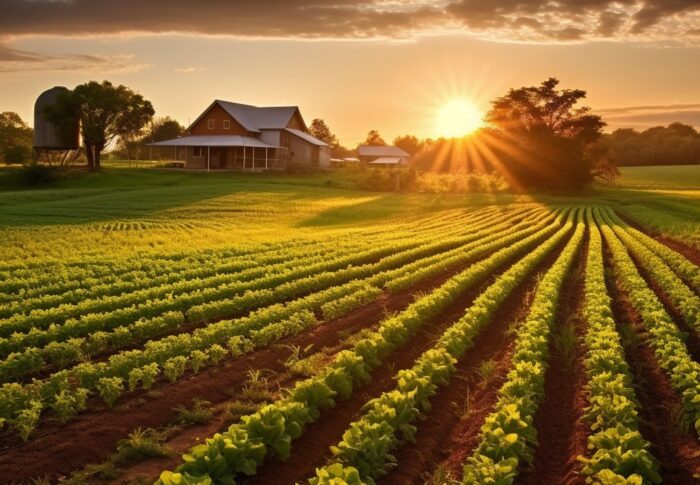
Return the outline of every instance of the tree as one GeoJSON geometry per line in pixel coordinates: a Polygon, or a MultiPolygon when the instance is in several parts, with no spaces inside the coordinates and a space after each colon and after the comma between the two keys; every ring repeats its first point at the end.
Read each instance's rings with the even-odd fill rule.
{"type": "MultiPolygon", "coordinates": [[[[175,119],[166,116],[164,117],[154,118],[145,130],[142,130],[142,136],[132,139],[125,139],[120,136],[118,148],[120,155],[125,156],[129,159],[131,154],[140,150],[145,150],[150,143],[172,139],[182,136],[185,132],[185,128],[175,119]]],[[[160,150],[165,147],[151,147],[160,150]]]]}
{"type": "Polygon", "coordinates": [[[332,133],[329,127],[323,119],[315,118],[311,123],[309,130],[312,135],[322,141],[333,147],[338,145],[338,141],[336,136],[332,133]]]}
{"type": "Polygon", "coordinates": [[[33,142],[33,130],[21,118],[16,112],[4,112],[0,114],[0,161],[9,164],[17,164],[25,162],[31,159],[33,142]]]}
{"type": "Polygon", "coordinates": [[[394,139],[393,144],[406,152],[410,155],[414,155],[420,151],[423,147],[424,142],[419,140],[418,138],[412,135],[405,135],[403,136],[398,136],[394,139]]]}
{"type": "Polygon", "coordinates": [[[143,129],[151,120],[154,114],[152,104],[140,95],[123,85],[115,86],[110,81],[97,82],[91,81],[60,95],[56,104],[47,109],[47,118],[59,127],[70,115],[77,113],[80,119],[83,143],[90,170],[100,170],[100,153],[116,139],[129,141],[141,134],[143,129]]]}
{"type": "Polygon", "coordinates": [[[366,145],[383,145],[381,146],[387,145],[385,141],[377,130],[370,130],[367,135],[366,139],[364,143],[366,145]]]}
{"type": "Polygon", "coordinates": [[[608,151],[610,159],[619,166],[656,165],[673,165],[700,164],[700,134],[691,126],[676,122],[665,127],[661,126],[652,127],[640,132],[630,128],[617,129],[610,134],[606,134],[601,141],[608,151]]]}
{"type": "Polygon", "coordinates": [[[595,166],[607,158],[589,149],[601,136],[605,124],[599,116],[593,115],[589,107],[577,107],[578,102],[586,97],[586,91],[575,89],[556,90],[559,80],[550,78],[537,86],[512,89],[504,96],[496,99],[485,119],[494,128],[500,144],[514,147],[518,153],[510,153],[506,150],[499,150],[499,155],[510,174],[524,188],[574,188],[581,187],[591,182],[595,173],[604,171],[595,166]]]}

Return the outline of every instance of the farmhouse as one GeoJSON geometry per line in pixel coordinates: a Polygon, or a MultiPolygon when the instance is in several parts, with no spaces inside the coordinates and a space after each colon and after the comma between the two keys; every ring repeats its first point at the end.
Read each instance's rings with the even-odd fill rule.
{"type": "Polygon", "coordinates": [[[394,146],[372,145],[360,145],[357,150],[359,159],[362,162],[372,166],[405,166],[409,164],[410,155],[399,147],[394,146]]]}
{"type": "Polygon", "coordinates": [[[297,106],[275,107],[260,107],[219,100],[215,100],[188,128],[185,136],[151,144],[155,146],[173,146],[178,160],[184,159],[186,168],[201,169],[236,169],[247,170],[282,169],[291,163],[313,167],[328,167],[330,163],[330,146],[310,134],[297,106]]]}

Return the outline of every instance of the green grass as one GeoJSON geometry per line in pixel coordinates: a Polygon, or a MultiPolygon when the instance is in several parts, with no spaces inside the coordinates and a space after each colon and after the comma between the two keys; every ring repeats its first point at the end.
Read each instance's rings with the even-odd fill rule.
{"type": "Polygon", "coordinates": [[[615,181],[615,186],[622,188],[645,189],[697,190],[700,190],[700,165],[688,165],[684,166],[659,166],[637,167],[620,167],[621,177],[615,181]]]}
{"type": "Polygon", "coordinates": [[[0,169],[0,256],[5,263],[52,259],[62,263],[82,261],[88,257],[109,259],[150,252],[165,254],[234,246],[254,246],[264,242],[331,236],[349,227],[378,228],[389,222],[406,222],[444,211],[496,204],[537,201],[547,204],[589,203],[597,198],[601,204],[611,204],[652,231],[681,239],[700,248],[700,167],[662,167],[622,168],[623,175],[614,187],[604,187],[575,197],[544,195],[529,196],[470,194],[385,193],[357,190],[347,173],[305,174],[196,173],[145,168],[108,168],[98,174],[77,173],[50,186],[34,189],[13,186],[12,168],[0,169]]]}

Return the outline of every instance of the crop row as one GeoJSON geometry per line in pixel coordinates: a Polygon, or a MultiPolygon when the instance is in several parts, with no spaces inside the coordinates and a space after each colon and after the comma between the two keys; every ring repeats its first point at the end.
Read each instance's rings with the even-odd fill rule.
{"type": "MultiPolygon", "coordinates": [[[[683,318],[686,324],[700,337],[700,296],[694,293],[672,269],[656,254],[627,231],[625,227],[621,226],[619,220],[611,211],[605,211],[604,215],[612,228],[641,266],[668,296],[683,318]]],[[[700,273],[700,269],[696,268],[698,273],[700,273]]]]}
{"type": "Polygon", "coordinates": [[[430,236],[424,236],[409,240],[377,240],[371,249],[359,250],[352,247],[344,251],[342,246],[335,252],[307,255],[303,253],[288,252],[287,259],[275,264],[256,261],[256,265],[243,271],[235,270],[231,273],[219,273],[202,277],[190,277],[166,284],[158,284],[112,296],[96,294],[91,298],[82,300],[76,303],[65,303],[46,309],[36,309],[25,314],[16,314],[0,323],[0,335],[6,336],[16,332],[27,332],[31,329],[57,325],[69,319],[76,319],[83,315],[103,313],[110,313],[118,309],[132,309],[137,312],[141,306],[166,299],[171,300],[184,299],[183,307],[208,300],[209,293],[213,293],[214,297],[231,295],[241,291],[241,285],[249,285],[256,289],[253,282],[268,279],[274,276],[281,282],[287,281],[300,271],[305,271],[305,274],[343,267],[354,264],[363,264],[389,254],[418,246],[426,240],[431,240],[430,236]]]}
{"type": "Polygon", "coordinates": [[[695,428],[700,436],[700,365],[691,358],[683,341],[682,333],[677,327],[656,295],[646,284],[624,246],[610,226],[611,222],[603,213],[595,212],[595,219],[601,230],[612,255],[613,266],[622,287],[628,294],[632,306],[638,311],[649,334],[648,342],[653,350],[659,364],[668,374],[672,386],[681,397],[685,417],[695,428]]]}
{"type": "Polygon", "coordinates": [[[574,233],[559,257],[540,282],[527,317],[520,327],[515,341],[510,370],[503,385],[498,392],[498,400],[492,413],[486,418],[481,430],[480,440],[474,452],[465,462],[463,482],[468,484],[483,483],[511,483],[521,465],[532,461],[532,451],[537,442],[535,428],[533,424],[535,413],[544,394],[544,380],[548,356],[548,344],[551,328],[554,324],[561,289],[584,238],[585,224],[580,213],[574,233]]]}
{"type": "Polygon", "coordinates": [[[284,460],[289,454],[292,441],[301,435],[305,426],[319,418],[322,412],[333,407],[336,399],[347,399],[355,387],[369,381],[371,370],[379,366],[397,349],[409,341],[420,327],[436,317],[469,288],[486,278],[501,266],[525,253],[540,241],[552,234],[559,224],[551,225],[496,252],[452,277],[431,293],[418,299],[405,310],[397,315],[386,318],[372,334],[356,343],[350,350],[341,351],[332,363],[320,371],[316,376],[297,383],[286,396],[250,415],[244,417],[225,432],[208,439],[204,443],[191,449],[176,473],[164,472],[161,476],[161,484],[176,483],[184,478],[197,480],[207,476],[218,482],[233,483],[234,477],[241,474],[252,475],[269,454],[284,460]]]}
{"type": "Polygon", "coordinates": [[[397,387],[370,401],[364,406],[362,416],[350,425],[343,435],[342,441],[331,448],[333,456],[329,465],[317,470],[316,477],[309,481],[313,484],[327,483],[332,479],[343,479],[357,475],[362,483],[371,483],[389,467],[394,465],[391,453],[402,441],[414,439],[416,427],[412,424],[421,414],[430,411],[430,400],[437,391],[438,386],[446,384],[455,369],[454,365],[474,343],[476,337],[489,322],[493,314],[509,295],[564,239],[569,234],[573,224],[570,219],[558,232],[507,270],[475,300],[462,317],[445,331],[435,346],[422,354],[411,369],[403,370],[396,375],[397,387]]]}
{"type": "MultiPolygon", "coordinates": [[[[164,256],[143,256],[113,257],[108,260],[84,261],[71,265],[47,263],[17,273],[1,272],[0,299],[3,303],[19,298],[25,299],[50,295],[59,297],[63,294],[70,294],[71,290],[89,292],[95,287],[106,290],[113,287],[118,290],[128,282],[134,285],[166,275],[176,275],[193,267],[202,268],[214,275],[218,268],[234,262],[249,267],[250,263],[267,264],[283,261],[291,253],[298,252],[312,254],[319,248],[350,245],[373,240],[399,239],[402,234],[399,230],[402,225],[392,225],[381,231],[345,231],[339,239],[286,241],[279,243],[264,243],[249,249],[229,248],[192,251],[164,256]]],[[[454,217],[438,224],[429,218],[417,227],[419,233],[440,230],[451,227],[460,222],[461,217],[454,217]]],[[[470,220],[501,211],[496,209],[487,209],[471,214],[470,220]]]]}
{"type": "Polygon", "coordinates": [[[662,243],[622,221],[614,212],[611,215],[616,224],[626,229],[634,237],[667,263],[669,267],[688,283],[688,284],[696,293],[700,294],[700,268],[682,255],[662,243]]]}
{"type": "MultiPolygon", "coordinates": [[[[367,291],[365,281],[357,280],[339,286],[330,278],[325,281],[326,289],[283,305],[278,304],[263,308],[237,320],[216,322],[189,334],[181,334],[146,343],[143,349],[123,352],[112,356],[107,362],[80,364],[69,370],[57,372],[49,378],[24,386],[17,384],[5,384],[0,395],[0,416],[12,422],[26,437],[36,424],[41,410],[45,406],[54,407],[58,400],[63,400],[74,392],[74,386],[91,391],[97,390],[107,402],[111,402],[123,392],[125,381],[132,387],[139,383],[148,388],[160,374],[164,374],[171,380],[177,379],[188,367],[197,372],[209,362],[216,362],[228,355],[236,356],[254,346],[263,345],[283,336],[296,332],[316,323],[313,311],[328,303],[354,293],[367,291]],[[227,344],[229,349],[222,348],[221,343],[227,344]]],[[[465,261],[496,248],[511,244],[524,235],[522,231],[501,237],[490,244],[474,243],[475,248],[463,254],[465,261]]],[[[79,411],[85,406],[82,401],[60,403],[65,409],[74,406],[74,413],[79,411]]],[[[410,269],[411,264],[401,268],[395,276],[410,269]]],[[[381,278],[387,279],[392,277],[392,272],[384,272],[381,278]]],[[[67,410],[62,414],[70,415],[67,410]]]]}
{"type": "Polygon", "coordinates": [[[584,365],[587,378],[586,390],[588,398],[584,416],[592,431],[588,438],[588,457],[578,457],[584,464],[581,472],[589,482],[602,483],[656,483],[660,481],[659,464],[649,451],[649,444],[639,432],[638,402],[636,398],[631,374],[612,313],[611,299],[606,288],[601,235],[593,220],[590,211],[586,215],[589,232],[589,244],[585,273],[584,298],[582,310],[587,327],[584,339],[585,346],[584,365]]]}
{"type": "MultiPolygon", "coordinates": [[[[162,313],[149,319],[140,319],[129,325],[128,312],[113,312],[100,319],[99,315],[89,316],[71,325],[53,326],[45,331],[35,330],[28,334],[16,334],[1,343],[6,347],[22,348],[29,344],[51,342],[43,348],[30,347],[13,354],[0,364],[0,378],[6,381],[18,378],[41,369],[48,363],[62,367],[85,356],[126,345],[135,340],[153,337],[161,333],[175,329],[184,323],[185,319],[182,313],[170,311],[174,303],[169,298],[162,307],[153,303],[153,309],[160,309],[162,313]],[[78,337],[87,333],[92,333],[88,339],[78,337]]],[[[314,265],[300,269],[301,277],[285,282],[289,274],[275,274],[263,279],[266,287],[278,285],[273,289],[266,288],[241,290],[229,300],[219,299],[193,306],[186,311],[190,322],[219,318],[263,306],[285,301],[304,292],[316,291],[331,284],[338,284],[402,265],[417,258],[437,254],[437,258],[445,259],[455,251],[440,252],[462,244],[478,240],[513,226],[504,223],[473,233],[468,237],[448,239],[400,252],[384,258],[376,263],[331,271],[317,272],[324,268],[314,265]]],[[[347,300],[335,305],[347,306],[347,300]]],[[[221,298],[226,296],[216,293],[221,298]]],[[[182,310],[181,306],[174,309],[182,310]]]]}

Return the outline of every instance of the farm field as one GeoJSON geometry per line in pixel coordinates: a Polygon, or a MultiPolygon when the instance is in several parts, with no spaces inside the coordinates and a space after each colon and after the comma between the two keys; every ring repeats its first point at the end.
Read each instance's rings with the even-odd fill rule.
{"type": "Polygon", "coordinates": [[[67,179],[50,189],[24,191],[0,184],[0,482],[133,483],[389,484],[430,483],[698,483],[700,472],[700,167],[625,167],[618,182],[578,196],[372,193],[354,189],[341,175],[190,174],[149,169],[111,169],[90,178],[67,179]]]}

